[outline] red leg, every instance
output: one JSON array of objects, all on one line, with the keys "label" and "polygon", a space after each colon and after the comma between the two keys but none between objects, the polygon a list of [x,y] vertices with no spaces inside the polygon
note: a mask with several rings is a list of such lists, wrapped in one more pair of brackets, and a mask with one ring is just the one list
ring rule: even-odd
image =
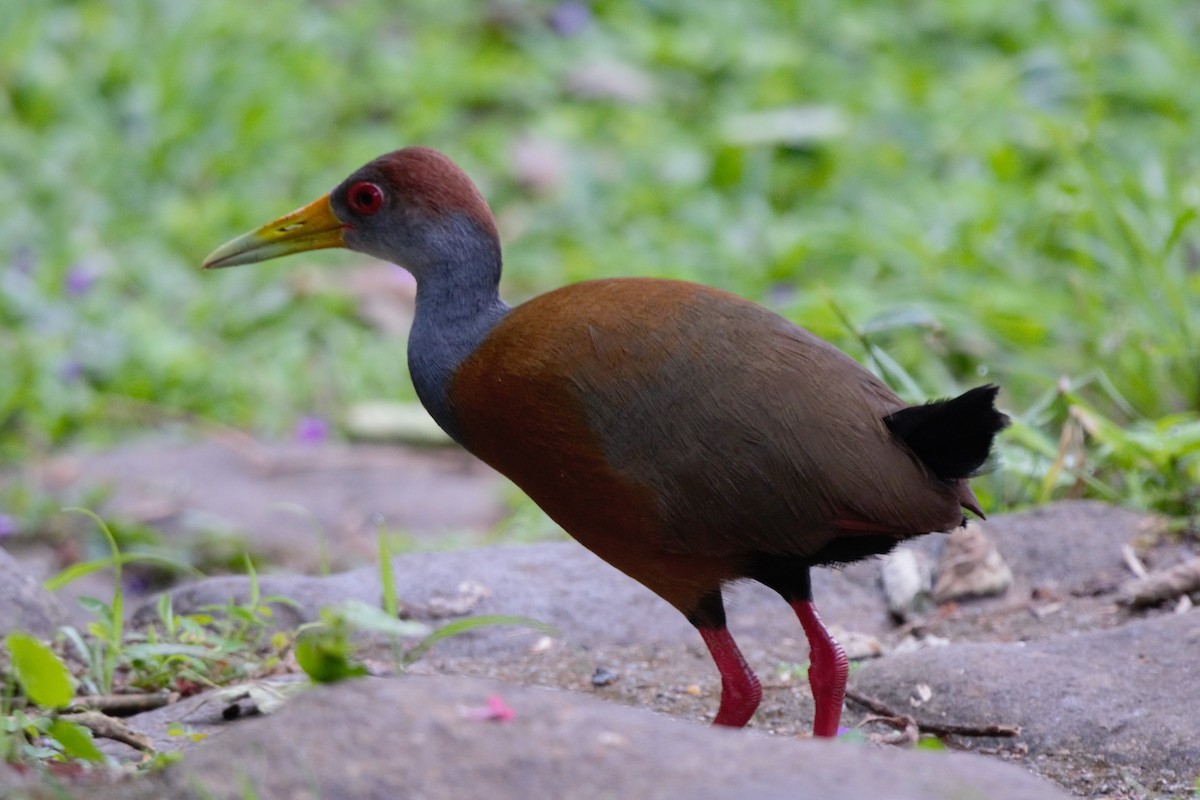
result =
[{"label": "red leg", "polygon": [[699,631],[710,652],[722,678],[722,691],[719,709],[713,724],[732,727],[742,727],[747,723],[760,703],[762,694],[760,682],[748,665],[727,628],[723,626],[719,627],[698,626]]},{"label": "red leg", "polygon": [[816,708],[812,735],[819,737],[836,737],[838,729],[849,669],[848,660],[842,647],[831,635],[820,619],[811,600],[791,602],[806,634],[810,647],[809,679]]}]

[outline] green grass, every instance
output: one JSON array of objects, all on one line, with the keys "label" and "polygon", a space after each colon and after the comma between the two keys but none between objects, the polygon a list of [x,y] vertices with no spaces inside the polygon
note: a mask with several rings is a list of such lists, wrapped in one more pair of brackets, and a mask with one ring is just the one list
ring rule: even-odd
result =
[{"label": "green grass", "polygon": [[[207,690],[253,691],[256,680],[285,672],[303,672],[312,684],[330,683],[369,675],[362,658],[369,644],[366,633],[391,639],[394,670],[403,672],[442,641],[486,626],[521,626],[554,636],[555,629],[532,618],[504,615],[465,616],[434,628],[421,622],[402,619],[386,536],[380,535],[381,606],[353,600],[320,609],[319,619],[290,630],[271,630],[275,605],[297,605],[290,597],[262,594],[257,573],[247,554],[245,570],[249,577],[249,596],[185,614],[176,613],[170,594],[161,594],[155,604],[156,618],[138,629],[126,623],[122,567],[143,557],[123,552],[105,521],[85,509],[68,509],[92,518],[111,547],[110,557],[69,568],[45,583],[52,590],[99,569],[112,570],[112,592],[108,600],[81,596],[79,603],[94,619],[82,629],[62,625],[50,645],[22,631],[11,631],[0,644],[0,759],[25,766],[86,762],[109,765],[113,762],[95,747],[91,731],[105,730],[103,701],[138,692],[187,696]],[[152,745],[138,769],[155,769],[177,760],[182,754],[155,752]],[[264,690],[270,701],[255,699],[261,713],[272,713],[293,689]],[[175,721],[167,733],[202,740],[207,734],[194,734]],[[209,698],[220,703],[228,692],[218,691]]]},{"label": "green grass", "polygon": [[[246,559],[252,589],[247,601],[207,610],[215,613],[175,614],[170,596],[163,593],[157,603],[157,620],[140,631],[126,625],[122,565],[143,560],[139,555],[122,553],[109,527],[94,512],[69,508],[92,518],[110,546],[111,557],[71,567],[45,583],[48,588],[57,588],[98,569],[112,570],[113,590],[108,600],[80,596],[79,603],[93,618],[82,631],[70,625],[59,628],[54,647],[18,630],[10,633],[3,640],[7,658],[0,659],[0,759],[27,766],[71,762],[111,763],[93,744],[91,714],[104,715],[90,710],[94,698],[134,692],[193,694],[204,689],[275,673],[293,640],[283,632],[267,637],[272,608],[267,604],[292,602],[286,598],[260,595],[256,575]],[[156,759],[141,763],[147,769],[165,763]]]},{"label": "green grass", "polygon": [[[1005,4],[958,2],[597,2],[583,31],[562,37],[545,22],[555,4],[523,1],[318,4],[280,0],[122,3],[38,1],[0,8],[0,404],[0,459],[18,461],[72,441],[111,441],[153,417],[198,417],[281,437],[306,413],[335,419],[351,401],[411,396],[401,345],[364,325],[347,293],[308,291],[309,275],[359,262],[356,256],[325,253],[260,267],[203,275],[197,265],[213,246],[326,190],[361,162],[395,147],[420,142],[448,151],[477,179],[499,215],[506,246],[505,295],[517,301],[566,282],[613,274],[699,279],[763,302],[863,358],[862,333],[908,377],[913,399],[995,380],[1025,429],[1006,444],[1003,469],[982,487],[991,502],[1007,507],[1077,493],[1194,514],[1200,461],[1193,431],[1200,408],[1200,151],[1194,145],[1200,125],[1200,6],[1187,0]],[[576,69],[596,63],[621,64],[649,89],[644,102],[582,97],[569,88]],[[547,190],[520,181],[513,149],[526,139],[561,153],[562,177]],[[791,108],[808,109],[767,128],[761,115]],[[1061,450],[1077,427],[1083,443],[1077,454]]]}]

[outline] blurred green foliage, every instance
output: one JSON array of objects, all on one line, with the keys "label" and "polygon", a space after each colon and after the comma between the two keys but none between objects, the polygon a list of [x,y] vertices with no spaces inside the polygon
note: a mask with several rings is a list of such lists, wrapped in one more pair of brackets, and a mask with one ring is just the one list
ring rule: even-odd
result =
[{"label": "blurred green foliage", "polygon": [[[1200,475],[1194,424],[1200,408],[1200,80],[1200,6],[1190,0],[1064,0],[1021,4],[930,0],[697,3],[682,0],[327,2],[36,0],[0,4],[0,455],[20,459],[80,436],[107,438],[162,416],[193,415],[281,436],[305,413],[334,417],[347,401],[411,395],[401,346],[364,324],[349,293],[310,290],[304,276],[362,259],[321,253],[274,265],[202,275],[197,264],[217,243],[307,201],[374,155],[411,143],[435,145],[463,164],[494,204],[506,241],[505,293],[513,302],[569,281],[614,274],[698,279],[759,300],[864,358],[863,336],[894,362],[889,379],[916,399],[992,379],[1023,422],[989,491],[1015,503],[1080,491],[1187,513]],[[1078,454],[1063,445],[1076,428],[1085,440]]]}]

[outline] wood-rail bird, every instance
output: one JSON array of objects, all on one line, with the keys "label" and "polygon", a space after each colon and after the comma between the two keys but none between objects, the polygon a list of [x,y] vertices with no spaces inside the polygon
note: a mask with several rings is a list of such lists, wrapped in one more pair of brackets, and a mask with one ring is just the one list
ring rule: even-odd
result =
[{"label": "wood-rail bird", "polygon": [[981,386],[954,398],[911,407],[856,361],[808,331],[746,299],[695,283],[645,278],[595,280],[568,285],[511,308],[500,299],[501,247],[493,215],[477,187],[449,158],[432,149],[412,147],[381,156],[357,170],[327,195],[215,250],[204,268],[228,267],[321,248],[344,247],[402,266],[417,280],[415,315],[408,343],[408,366],[417,395],[432,417],[456,442],[513,481],[578,542],[676,607],[697,628],[721,675],[722,693],[714,724],[742,727],[761,702],[761,686],[727,629],[721,588],[732,581],[754,579],[775,590],[794,608],[810,645],[810,679],[815,705],[814,736],[836,736],[849,667],[844,652],[822,623],[811,600],[810,567],[848,562],[889,551],[899,540],[964,525],[964,509],[984,516],[967,481],[984,463],[1007,417],[995,409],[996,386]]}]

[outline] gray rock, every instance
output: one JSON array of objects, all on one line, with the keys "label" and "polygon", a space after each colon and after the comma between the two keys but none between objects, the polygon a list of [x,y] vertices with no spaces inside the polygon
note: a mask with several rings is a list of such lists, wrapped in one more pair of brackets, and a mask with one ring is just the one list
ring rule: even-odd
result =
[{"label": "gray rock", "polygon": [[926,611],[930,604],[930,592],[932,577],[932,567],[928,556],[924,553],[902,545],[880,559],[880,577],[886,604],[890,612],[899,620],[907,621],[912,616]]},{"label": "gray rock", "polygon": [[198,441],[158,438],[124,445],[105,452],[63,454],[31,469],[31,479],[51,496],[76,497],[101,488],[109,493],[97,510],[104,518],[148,523],[165,534],[183,539],[218,534],[244,537],[256,552],[292,569],[316,570],[324,547],[336,568],[356,566],[371,560],[377,552],[376,537],[380,525],[426,539],[452,532],[489,530],[503,516],[501,477],[463,451],[323,443],[268,443],[234,436]]},{"label": "gray rock", "polygon": [[[990,522],[990,533],[1015,572],[1014,588],[1006,596],[972,601],[953,615],[927,622],[952,643],[864,665],[851,682],[859,689],[922,718],[963,724],[1009,722],[1025,727],[1015,744],[983,740],[1085,796],[1140,796],[1126,793],[1119,782],[1133,779],[1164,796],[1184,796],[1200,771],[1199,689],[1186,676],[1200,643],[1200,612],[1132,623],[1108,596],[1087,587],[1112,584],[1124,572],[1120,547],[1144,534],[1146,517],[1094,503],[1064,503]],[[623,678],[603,690],[589,682],[595,665],[579,658],[579,678],[562,681],[546,662],[566,664],[529,649],[540,634],[493,626],[441,643],[433,655],[501,669],[493,674],[526,683],[531,677],[698,719],[715,701],[699,696],[693,706],[670,698],[694,681],[713,691],[711,667],[695,633],[676,611],[572,542],[407,556],[395,560],[399,594],[414,618],[446,620],[447,614],[523,614],[555,625],[564,640],[602,654],[602,647],[618,647],[597,662],[614,666]],[[354,743],[389,741],[394,753],[417,752],[426,769],[444,765],[433,779],[408,763],[396,767],[415,787],[408,797],[471,796],[467,790],[486,781],[510,781],[531,797],[560,795],[546,782],[577,774],[570,759],[602,758],[609,745],[599,746],[595,730],[610,730],[572,695],[536,694],[561,699],[562,706],[519,706],[520,689],[499,690],[518,712],[518,722],[534,709],[547,728],[529,732],[537,751],[508,749],[461,767],[453,750],[481,747],[469,731],[494,730],[498,724],[472,723],[465,733],[440,716],[404,710],[421,701],[381,692],[375,700],[344,699],[340,687],[327,703],[304,698],[291,726],[324,741],[343,737],[327,758],[274,723],[246,723],[264,743],[256,756],[243,740],[229,751],[217,750],[205,770],[237,751],[245,774],[257,776],[273,758],[283,777],[261,774],[263,781],[292,779],[305,764],[310,787],[341,779],[371,795],[394,796],[388,779],[363,768],[357,785],[337,770],[352,769]],[[722,756],[694,757],[674,748],[673,738],[725,734],[678,721],[646,738],[631,738],[626,757],[643,784],[615,779],[612,796],[842,797],[821,775],[771,771],[780,766],[838,765],[850,796],[937,796],[938,786],[896,790],[884,766],[880,785],[853,783],[875,768],[873,760],[855,767],[825,752],[875,759],[842,743],[824,751],[826,744],[740,734],[773,755],[743,755],[739,738],[720,740],[733,764],[747,765],[730,784]],[[730,626],[761,675],[779,660],[802,662],[806,651],[798,625],[779,597],[756,585],[736,586],[730,593]],[[827,623],[886,637],[891,631],[879,586],[879,561],[814,572],[814,594]],[[322,578],[262,577],[262,592],[292,595],[303,603],[280,614],[287,627],[315,617],[321,606],[352,598],[379,602],[378,572],[374,567]],[[197,698],[196,705],[165,710],[160,726],[184,712],[184,722],[215,734],[187,755],[185,766],[241,732],[219,721],[219,705]],[[249,594],[245,577],[203,581],[174,593],[179,611]],[[765,728],[792,721],[808,711],[791,689],[775,689],[756,720]],[[429,704],[477,706],[490,688],[442,695],[441,683],[415,683]],[[1061,610],[1042,619],[1029,604],[1033,588],[1048,587]],[[398,708],[395,729],[381,730],[355,708]],[[346,732],[330,721],[342,704],[364,729]],[[459,770],[472,782],[457,796],[438,781]],[[704,788],[673,782],[720,764]],[[944,545],[944,537],[923,537],[912,544],[933,556]],[[930,686],[929,697],[913,712],[908,700],[919,683]],[[619,648],[660,650],[642,661]],[[903,762],[918,774],[938,774],[922,762]],[[961,796],[1019,796],[1020,789]],[[659,769],[644,770],[645,753],[656,756]],[[565,726],[576,717],[585,721],[581,732]],[[293,755],[276,756],[274,739]],[[1156,549],[1163,560],[1180,554]],[[986,644],[963,644],[970,639],[990,639]]]},{"label": "gray rock", "polygon": [[[209,737],[217,737],[231,729],[229,720],[256,714],[273,704],[285,703],[308,686],[307,679],[301,675],[281,675],[240,684],[187,697],[169,705],[137,714],[124,720],[131,729],[148,739],[156,752],[191,751],[203,746]],[[129,763],[140,761],[144,754],[122,742],[99,738],[95,740],[99,749],[107,755]],[[187,735],[172,735],[172,726],[181,726]]]},{"label": "gray rock", "polygon": [[0,638],[12,631],[17,630],[44,637],[50,636],[58,626],[66,622],[66,612],[57,598],[45,590],[39,582],[30,575],[6,552],[0,549]]},{"label": "gray rock", "polygon": [[[1063,800],[1063,792],[1013,766],[966,754],[936,754],[758,735],[701,726],[565,692],[512,686],[462,678],[412,676],[395,680],[367,679],[315,690],[298,698],[275,716],[239,722],[191,752],[180,764],[120,792],[122,798],[239,798],[247,796],[302,798],[391,798],[525,800],[544,798],[702,798],[706,800],[773,798],[836,800],[881,796],[894,800],[930,800],[968,797],[979,800]],[[516,716],[508,721],[475,719],[491,695],[499,695]]]},{"label": "gray rock", "polygon": [[[447,609],[472,613],[528,616],[552,626],[569,642],[578,646],[631,645],[649,642],[694,642],[696,634],[676,610],[572,541],[529,545],[415,554],[394,559],[399,598],[413,618],[435,621]],[[1119,575],[1123,569],[1120,547],[1137,536],[1147,517],[1097,503],[1070,502],[991,520],[988,532],[1016,575],[1013,588],[1005,596],[972,601],[972,608],[989,609],[1026,603],[1034,586],[1081,586],[1103,575]],[[883,637],[894,630],[879,587],[879,560],[868,560],[840,569],[813,570],[814,597],[826,623],[847,632]],[[729,627],[750,657],[761,643],[777,657],[803,663],[808,650],[793,614],[774,593],[758,584],[744,583],[728,590]],[[379,604],[381,589],[377,567],[367,567],[326,577],[261,576],[262,593],[291,597],[299,606],[277,608],[279,627],[288,628],[316,619],[321,608],[350,598]],[[482,656],[523,655],[537,635],[516,629],[489,627],[439,643],[438,654]],[[183,612],[250,596],[249,580],[235,576],[203,580],[172,591],[176,610]],[[914,540],[910,545],[935,558],[947,538],[933,535]],[[153,599],[134,616],[136,625],[152,619]]]},{"label": "gray rock", "polygon": [[940,603],[973,597],[981,597],[1001,594],[1011,586],[1013,579],[1011,570],[986,532],[983,524],[973,520],[965,527],[951,533],[947,540],[936,569],[936,579],[932,588],[933,601]]},{"label": "gray rock", "polygon": [[1191,680],[1200,646],[1200,611],[1128,623],[1117,628],[1035,642],[962,644],[895,655],[864,664],[852,680],[852,688],[883,700],[894,708],[908,709],[908,697],[918,684],[928,684],[933,694],[914,715],[919,719],[973,725],[1009,723],[1022,726],[1020,741],[1028,746],[1031,758],[1075,755],[1079,762],[1109,763],[1143,771],[1145,777],[1175,776],[1190,782],[1200,774],[1200,681]]},{"label": "gray rock", "polygon": [[[1142,533],[1151,517],[1095,501],[1065,501],[1019,513],[988,518],[987,533],[1014,574],[1013,586],[1005,596],[984,602],[1002,602],[1028,596],[1033,587],[1056,587],[1066,592],[1078,590],[1088,583],[1104,578],[1115,580],[1128,574],[1122,561],[1121,546],[1134,540]],[[938,555],[946,545],[948,537],[928,536],[913,541],[912,545]]]},{"label": "gray rock", "polygon": [[34,789],[39,785],[39,781],[33,776],[19,772],[0,759],[0,796],[8,800],[24,800],[35,797]]},{"label": "gray rock", "polygon": [[[697,634],[678,611],[574,542],[554,543],[408,555],[394,559],[398,596],[411,618],[436,622],[447,619],[446,611],[526,616],[552,626],[568,641],[578,646],[619,645],[696,640]],[[378,569],[365,568],[327,577],[263,576],[258,580],[263,595],[279,594],[296,600],[296,606],[280,605],[276,610],[277,624],[287,629],[317,618],[321,608],[352,598],[377,605],[382,595]],[[814,576],[814,589],[825,617],[848,629],[880,633],[889,625],[871,578],[821,569]],[[804,639],[799,624],[783,600],[763,586],[747,584],[730,591],[729,620],[736,637],[752,640]],[[484,656],[524,653],[540,633],[505,627],[487,627],[439,643],[438,654]],[[232,576],[204,580],[172,591],[174,609],[181,613],[249,597],[250,585],[245,577]],[[153,621],[154,599],[134,614],[135,626]],[[801,662],[808,650],[801,642],[793,658]]]}]

